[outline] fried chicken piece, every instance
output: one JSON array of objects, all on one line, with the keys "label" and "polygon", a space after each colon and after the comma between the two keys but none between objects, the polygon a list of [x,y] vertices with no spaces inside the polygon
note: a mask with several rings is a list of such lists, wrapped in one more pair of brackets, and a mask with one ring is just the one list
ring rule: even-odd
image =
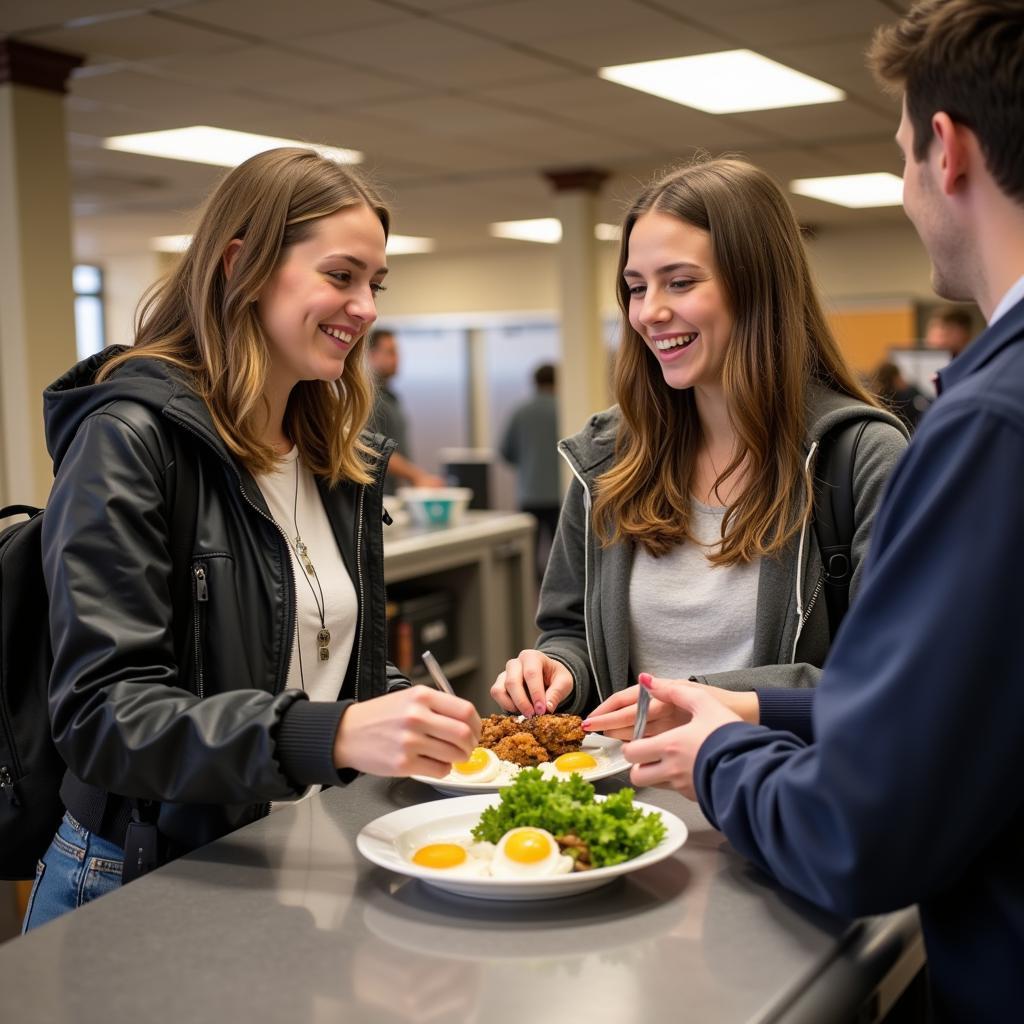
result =
[{"label": "fried chicken piece", "polygon": [[482,726],[480,740],[480,746],[491,749],[502,739],[508,736],[519,733],[524,731],[522,722],[514,715],[493,714],[482,720]]},{"label": "fried chicken piece", "polygon": [[531,734],[526,732],[517,732],[498,741],[492,749],[500,759],[514,763],[522,767],[531,767],[550,759],[547,750],[537,742]]},{"label": "fried chicken piece", "polygon": [[585,736],[582,726],[582,718],[576,715],[560,714],[546,714],[528,718],[522,723],[553,758],[561,754],[580,750]]}]

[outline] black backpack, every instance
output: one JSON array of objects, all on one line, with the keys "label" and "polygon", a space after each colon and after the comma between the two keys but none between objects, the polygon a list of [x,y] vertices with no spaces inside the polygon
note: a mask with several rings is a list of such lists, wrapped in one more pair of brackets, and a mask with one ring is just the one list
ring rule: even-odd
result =
[{"label": "black backpack", "polygon": [[851,549],[855,526],[854,483],[853,477],[857,450],[869,419],[860,419],[843,422],[825,435],[820,442],[816,466],[814,506],[814,526],[825,574],[823,587],[828,616],[830,637],[833,641],[849,605],[849,590],[852,574]]},{"label": "black backpack", "polygon": [[[30,518],[0,530],[0,880],[34,879],[38,860],[50,844],[64,811],[59,792],[66,768],[52,740],[48,707],[48,691],[52,660],[49,627],[49,602],[42,569],[41,537],[44,511],[33,506],[15,505],[0,509],[0,519],[23,514]],[[183,592],[189,577],[198,474],[182,456],[175,437],[177,476],[172,517],[172,560],[179,583],[177,590]]]},{"label": "black backpack", "polygon": [[58,792],[66,768],[50,737],[47,690],[52,660],[49,631],[49,603],[42,570],[41,556],[42,510],[17,504],[0,510],[0,519],[13,515],[28,514],[29,520],[11,525],[0,532],[0,879],[24,879],[34,877],[37,861],[50,842],[64,813]]}]

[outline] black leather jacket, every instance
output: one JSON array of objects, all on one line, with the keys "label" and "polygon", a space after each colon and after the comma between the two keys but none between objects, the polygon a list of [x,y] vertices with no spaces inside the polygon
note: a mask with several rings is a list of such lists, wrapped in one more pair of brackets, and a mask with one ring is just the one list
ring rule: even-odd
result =
[{"label": "black leather jacket", "polygon": [[[66,805],[87,827],[119,843],[130,815],[128,799],[160,802],[157,825],[175,853],[197,847],[261,816],[272,800],[293,798],[308,785],[338,783],[331,752],[339,721],[349,705],[409,684],[386,660],[385,605],[382,564],[382,480],[393,442],[371,438],[379,454],[372,484],[319,487],[328,517],[356,588],[359,612],[354,648],[338,702],[310,702],[301,691],[285,690],[296,620],[293,576],[286,539],[274,522],[256,483],[220,440],[206,406],[174,367],[153,358],[130,361],[104,383],[94,383],[96,369],[111,354],[109,350],[74,367],[44,393],[47,441],[55,466],[55,483],[44,518],[43,548],[54,662],[50,688],[50,712],[55,742],[69,769],[61,792]],[[196,509],[191,547],[169,533],[181,465],[193,474]]]}]

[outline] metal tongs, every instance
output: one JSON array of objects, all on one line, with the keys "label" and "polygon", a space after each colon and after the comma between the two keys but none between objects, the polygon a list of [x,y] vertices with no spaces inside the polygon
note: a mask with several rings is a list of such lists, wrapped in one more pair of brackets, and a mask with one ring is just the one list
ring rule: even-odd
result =
[{"label": "metal tongs", "polygon": [[649,705],[651,697],[650,692],[645,686],[638,684],[637,710],[633,735],[633,741],[642,738],[645,730],[648,715]]},{"label": "metal tongs", "polygon": [[455,696],[455,692],[436,659],[429,650],[422,653],[422,660],[428,671],[433,681],[439,690]]}]

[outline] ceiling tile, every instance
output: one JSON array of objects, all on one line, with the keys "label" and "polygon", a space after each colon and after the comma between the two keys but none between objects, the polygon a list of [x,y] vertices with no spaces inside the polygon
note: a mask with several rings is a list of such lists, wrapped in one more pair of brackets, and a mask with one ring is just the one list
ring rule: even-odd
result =
[{"label": "ceiling tile", "polygon": [[237,41],[223,33],[196,28],[155,14],[134,12],[124,16],[26,35],[26,40],[36,45],[82,54],[107,55],[124,59],[143,59],[179,53],[198,53],[237,48]]},{"label": "ceiling tile", "polygon": [[514,5],[455,12],[449,16],[450,20],[589,68],[705,52],[720,48],[722,41],[718,35],[682,24],[679,20],[626,0],[613,4],[595,4],[589,0],[559,0],[558,4],[544,0],[528,0]]},{"label": "ceiling tile", "polygon": [[562,70],[559,64],[522,53],[513,48],[491,43],[471,33],[442,25],[427,19],[418,19],[383,28],[291,39],[291,44],[332,56],[349,53],[355,55],[382,54],[380,65],[390,70],[396,79],[429,83],[447,88],[469,89],[482,85],[549,76],[553,70]]},{"label": "ceiling tile", "polygon": [[180,6],[176,13],[194,20],[270,40],[286,40],[292,37],[317,33],[334,33],[366,27],[382,26],[409,18],[408,14],[394,7],[368,0],[302,0],[298,3],[270,2],[254,3],[250,0],[200,0]]},{"label": "ceiling tile", "polygon": [[[0,0],[0,34],[11,34],[57,28],[71,21],[98,20],[125,11],[127,0],[24,0]],[[146,5],[151,10],[161,9],[166,10],[182,6],[191,0],[149,0]]]},{"label": "ceiling tile", "polygon": [[789,46],[859,35],[867,42],[877,25],[896,20],[892,10],[877,0],[859,0],[855,3],[844,0],[785,0],[781,2],[744,11],[729,10],[714,4],[687,11],[687,20],[709,31],[719,32],[756,51],[768,46]]}]

